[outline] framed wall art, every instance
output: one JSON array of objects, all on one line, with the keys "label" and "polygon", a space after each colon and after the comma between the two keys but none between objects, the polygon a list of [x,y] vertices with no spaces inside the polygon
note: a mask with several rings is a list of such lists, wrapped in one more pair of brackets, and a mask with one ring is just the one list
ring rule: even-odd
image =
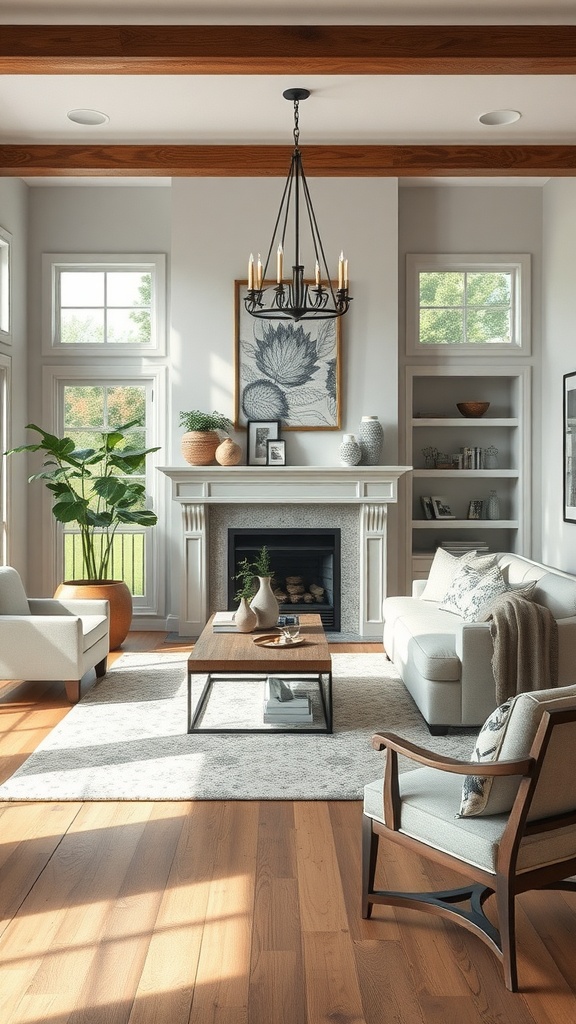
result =
[{"label": "framed wall art", "polygon": [[[246,312],[243,300],[247,287],[246,281],[235,281],[235,428],[266,417],[281,421],[283,430],[339,430],[341,425],[341,319],[312,321],[271,320],[255,318]],[[263,286],[273,286],[274,282],[266,281]]]},{"label": "framed wall art", "polygon": [[564,521],[576,523],[576,372],[564,375],[563,408],[563,490],[564,508],[563,515]]},{"label": "framed wall art", "polygon": [[446,498],[441,496],[432,496],[431,500],[435,518],[438,519],[455,519],[455,515],[453,514],[450,506],[448,503]]},{"label": "framed wall art", "polygon": [[247,464],[252,466],[261,465],[266,465],[268,458],[268,442],[279,438],[280,428],[280,424],[278,420],[250,420],[247,424]]}]

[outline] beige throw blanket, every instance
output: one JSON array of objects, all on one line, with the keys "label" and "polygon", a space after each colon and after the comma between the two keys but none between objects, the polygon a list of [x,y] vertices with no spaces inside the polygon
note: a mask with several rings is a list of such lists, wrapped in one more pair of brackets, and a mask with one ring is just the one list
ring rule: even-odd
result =
[{"label": "beige throw blanket", "polygon": [[521,595],[508,591],[491,602],[479,621],[489,621],[493,645],[492,667],[495,680],[497,706],[518,693],[548,688],[558,685],[558,629],[556,621],[548,608],[535,603]]}]

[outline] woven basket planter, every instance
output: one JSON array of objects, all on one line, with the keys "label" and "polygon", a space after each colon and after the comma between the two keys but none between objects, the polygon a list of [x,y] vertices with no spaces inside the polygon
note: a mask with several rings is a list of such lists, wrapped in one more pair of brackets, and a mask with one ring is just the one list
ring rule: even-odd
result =
[{"label": "woven basket planter", "polygon": [[190,465],[208,465],[214,463],[216,449],[220,444],[220,437],[216,431],[191,431],[186,433],[182,436],[181,443],[181,450],[184,458]]}]

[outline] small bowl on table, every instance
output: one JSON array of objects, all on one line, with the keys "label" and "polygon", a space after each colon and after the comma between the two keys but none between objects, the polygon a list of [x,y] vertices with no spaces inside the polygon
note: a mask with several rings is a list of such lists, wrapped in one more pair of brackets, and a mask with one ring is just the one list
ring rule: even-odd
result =
[{"label": "small bowl on table", "polygon": [[483,416],[490,406],[490,402],[474,401],[457,403],[457,407],[462,416],[469,418],[478,418]]}]

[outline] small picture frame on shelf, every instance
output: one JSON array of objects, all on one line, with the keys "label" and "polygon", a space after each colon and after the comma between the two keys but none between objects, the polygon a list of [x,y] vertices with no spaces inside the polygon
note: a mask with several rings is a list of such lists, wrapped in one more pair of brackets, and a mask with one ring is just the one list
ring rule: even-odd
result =
[{"label": "small picture frame on shelf", "polygon": [[472,500],[469,504],[467,520],[479,520],[482,518],[483,510],[483,500]]},{"label": "small picture frame on shelf", "polygon": [[247,464],[253,466],[259,465],[263,466],[267,465],[267,442],[271,440],[278,440],[280,431],[280,421],[276,420],[250,420],[247,424]]},{"label": "small picture frame on shelf", "polygon": [[267,460],[266,464],[269,466],[286,466],[286,444],[285,440],[277,439],[267,440]]},{"label": "small picture frame on shelf", "polygon": [[425,520],[432,520],[435,518],[432,500],[430,496],[423,496],[420,498]]},{"label": "small picture frame on shelf", "polygon": [[445,498],[441,496],[432,496],[431,500],[435,518],[441,520],[454,519],[456,518],[452,511],[450,506]]}]

